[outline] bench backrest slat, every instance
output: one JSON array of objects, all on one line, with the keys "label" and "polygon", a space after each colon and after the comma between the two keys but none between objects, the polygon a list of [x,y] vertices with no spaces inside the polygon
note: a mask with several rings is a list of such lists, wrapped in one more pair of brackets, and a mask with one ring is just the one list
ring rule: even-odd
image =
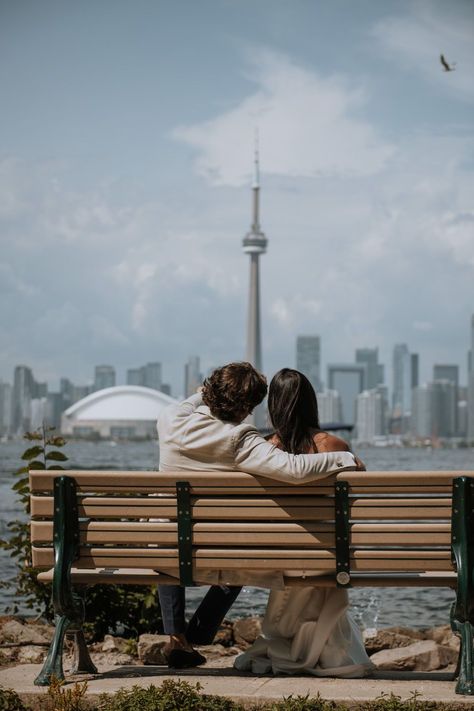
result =
[{"label": "bench backrest slat", "polygon": [[386,574],[453,570],[450,547],[452,479],[462,474],[473,477],[474,472],[347,472],[311,484],[294,486],[237,472],[117,472],[89,471],[43,472],[30,472],[33,555],[34,564],[41,568],[51,567],[54,561],[52,544],[54,500],[52,494],[54,478],[65,474],[75,478],[78,488],[80,555],[74,566],[78,568],[103,568],[158,569],[178,575],[176,482],[190,482],[192,509],[193,571],[245,569],[254,570],[290,570],[332,574],[336,573],[334,484],[336,480],[349,482],[350,570]]}]

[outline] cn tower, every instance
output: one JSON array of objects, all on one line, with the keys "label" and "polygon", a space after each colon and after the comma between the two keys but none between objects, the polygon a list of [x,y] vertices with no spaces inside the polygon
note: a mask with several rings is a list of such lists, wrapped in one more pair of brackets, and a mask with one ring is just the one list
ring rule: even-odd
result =
[{"label": "cn tower", "polygon": [[[262,368],[260,310],[260,292],[259,257],[266,252],[267,244],[267,239],[260,226],[259,213],[260,186],[259,169],[259,156],[258,143],[256,139],[254,166],[254,179],[252,187],[253,200],[252,221],[251,227],[243,240],[243,252],[250,255],[250,274],[247,331],[247,338],[246,359],[260,372]],[[265,415],[264,408],[261,404],[254,412],[254,424],[258,427],[265,427]]]}]

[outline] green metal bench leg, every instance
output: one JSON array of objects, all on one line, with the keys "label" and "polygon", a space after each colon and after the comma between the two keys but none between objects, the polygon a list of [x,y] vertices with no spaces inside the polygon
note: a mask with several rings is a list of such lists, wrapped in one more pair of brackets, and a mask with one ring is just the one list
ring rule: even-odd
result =
[{"label": "green metal bench leg", "polygon": [[[55,634],[42,670],[34,683],[39,686],[45,686],[49,685],[53,676],[60,681],[64,680],[62,657],[65,633],[69,630],[81,635],[84,618],[84,602],[74,593],[71,582],[71,567],[78,554],[79,542],[79,530],[76,485],[75,480],[67,476],[62,476],[55,479],[54,484],[54,547],[55,561],[53,579],[53,605],[55,613]],[[89,669],[93,666],[86,649],[87,660],[84,656],[84,649],[79,655],[79,662],[89,663]],[[82,641],[78,643],[85,648],[85,641],[82,635]]]},{"label": "green metal bench leg", "polygon": [[458,576],[457,585],[457,596],[451,611],[451,626],[454,632],[460,636],[461,645],[458,666],[458,680],[456,688],[456,693],[467,695],[474,695],[474,481],[467,477],[460,477],[453,480],[452,515],[452,552]]},{"label": "green metal bench leg", "polygon": [[460,634],[461,642],[459,672],[456,688],[456,693],[466,695],[474,695],[474,626],[469,622],[455,622],[455,630]]},{"label": "green metal bench leg", "polygon": [[91,659],[85,640],[84,634],[82,630],[74,631],[74,662],[71,670],[71,674],[86,673],[97,674],[97,669]]},{"label": "green metal bench leg", "polygon": [[64,675],[62,659],[64,640],[66,632],[73,622],[65,616],[56,617],[54,636],[49,649],[48,654],[41,671],[37,678],[35,679],[34,684],[40,686],[49,686],[53,677],[60,681],[64,681]]}]

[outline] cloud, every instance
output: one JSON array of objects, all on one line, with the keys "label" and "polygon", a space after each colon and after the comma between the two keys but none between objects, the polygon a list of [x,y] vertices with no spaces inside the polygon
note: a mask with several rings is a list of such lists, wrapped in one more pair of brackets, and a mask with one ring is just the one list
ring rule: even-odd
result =
[{"label": "cloud", "polygon": [[266,174],[309,178],[322,175],[369,175],[377,173],[384,167],[394,151],[393,146],[381,138],[370,122],[361,117],[366,99],[363,88],[339,77],[324,77],[314,70],[303,68],[284,55],[268,51],[253,51],[249,56],[250,70],[249,77],[256,86],[255,91],[243,99],[237,106],[218,116],[202,123],[175,128],[173,136],[197,150],[196,171],[215,185],[242,185],[248,182],[250,162],[250,151],[242,150],[242,146],[249,146],[256,126],[261,136],[263,156],[262,165]]},{"label": "cloud", "polygon": [[[372,35],[378,43],[381,50],[409,72],[414,72],[421,75],[438,89],[454,95],[459,99],[470,102],[474,102],[474,85],[472,79],[474,72],[474,46],[473,37],[474,13],[472,4],[450,3],[417,2],[410,5],[409,13],[385,18],[376,23],[372,31]],[[448,73],[443,72],[439,58],[442,52],[449,63],[456,62],[456,71]]]}]

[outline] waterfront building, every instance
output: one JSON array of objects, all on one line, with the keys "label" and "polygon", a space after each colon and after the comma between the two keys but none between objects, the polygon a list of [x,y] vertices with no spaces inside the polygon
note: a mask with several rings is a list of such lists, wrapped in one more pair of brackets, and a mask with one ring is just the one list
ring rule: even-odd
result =
[{"label": "waterfront building", "polygon": [[388,397],[387,390],[383,385],[376,388],[365,390],[356,397],[356,435],[357,441],[361,444],[372,444],[376,438],[386,435],[387,431],[387,405]]},{"label": "waterfront building", "polygon": [[474,442],[474,369],[472,366],[472,355],[474,352],[474,313],[471,317],[470,332],[470,356],[468,360],[469,371],[468,372],[468,413],[467,434],[467,438],[470,442]]},{"label": "waterfront building", "polygon": [[458,434],[458,428],[457,405],[459,398],[459,366],[454,364],[435,364],[433,367],[433,381],[440,381],[444,380],[452,383],[454,387],[455,397],[455,433]]},{"label": "waterfront building", "polygon": [[355,350],[355,359],[357,363],[366,365],[366,380],[365,385],[366,389],[371,390],[384,383],[384,366],[378,362],[378,348],[360,348]]},{"label": "waterfront building", "polygon": [[59,430],[61,425],[61,415],[67,406],[64,400],[63,393],[59,392],[57,393],[48,393],[45,411],[45,420],[47,424]]},{"label": "waterfront building", "polygon": [[457,416],[457,389],[454,383],[449,380],[437,380],[431,383],[432,395],[431,407],[432,425],[432,437],[448,438],[456,436],[457,432],[456,424]]},{"label": "waterfront building", "polygon": [[184,389],[185,397],[189,397],[194,394],[202,384],[203,378],[200,367],[200,357],[195,355],[189,357],[184,369]]},{"label": "waterfront building", "polygon": [[[243,251],[250,256],[250,270],[247,328],[247,337],[246,360],[252,364],[258,371],[262,372],[261,333],[260,304],[260,288],[259,257],[266,252],[268,240],[261,229],[259,212],[260,204],[260,192],[259,159],[258,145],[256,144],[254,164],[254,181],[252,187],[253,200],[252,219],[251,227],[243,239]],[[249,418],[258,427],[263,427],[267,424],[264,404],[254,409],[253,415]]]},{"label": "waterfront building", "polygon": [[466,399],[459,399],[457,409],[457,435],[464,439],[467,437],[468,425],[468,403]]},{"label": "waterfront building", "polygon": [[411,433],[416,437],[423,439],[431,438],[432,433],[431,402],[431,391],[427,383],[413,389],[412,396],[411,427]]},{"label": "waterfront building", "polygon": [[128,369],[126,378],[127,382],[127,385],[136,385],[157,390],[162,390],[162,364],[159,362],[152,362],[138,368]]},{"label": "waterfront building", "polygon": [[156,436],[156,420],[162,409],[177,401],[162,392],[154,389],[137,386],[124,385],[101,390],[93,393],[71,406],[63,413],[61,423],[61,430],[63,434],[71,436],[91,438],[95,437],[108,438],[147,438]]},{"label": "waterfront building", "polygon": [[43,397],[36,397],[31,399],[30,404],[30,419],[29,430],[36,430],[40,428],[44,425],[46,426],[50,425],[48,405],[48,397],[41,396]]},{"label": "waterfront building", "polygon": [[12,428],[12,399],[13,389],[10,383],[4,383],[0,381],[0,436],[3,436],[11,434]]},{"label": "waterfront building", "polygon": [[88,395],[95,390],[93,384],[87,385],[76,385],[67,378],[60,378],[60,394],[62,395],[63,403],[63,410]]},{"label": "waterfront building", "polygon": [[403,343],[394,345],[393,356],[393,396],[392,405],[394,417],[399,418],[409,417],[411,412],[411,392],[413,387],[417,387],[418,375],[418,357],[416,353],[414,358],[411,357],[407,345]]},{"label": "waterfront building", "polygon": [[320,366],[321,360],[321,343],[319,335],[298,335],[296,342],[296,369],[304,374],[310,381],[317,393],[321,388]]},{"label": "waterfront building", "polygon": [[413,391],[412,400],[411,429],[414,436],[425,439],[450,438],[456,436],[457,401],[455,384],[448,380],[437,380],[417,387]]},{"label": "waterfront building", "polygon": [[357,395],[361,393],[365,388],[366,368],[366,364],[330,364],[328,367],[328,383],[329,389],[336,390],[339,394],[341,398],[342,408],[342,423],[352,426],[355,422],[355,404]]},{"label": "waterfront building", "polygon": [[317,393],[318,410],[320,425],[324,430],[328,424],[343,423],[342,410],[342,404],[340,394],[335,390],[326,389]]},{"label": "waterfront building", "polygon": [[17,365],[14,370],[14,377],[12,399],[12,425],[13,433],[22,435],[25,432],[30,430],[31,426],[31,400],[36,396],[35,387],[35,382],[32,371],[29,367],[22,365]]},{"label": "waterfront building", "polygon": [[419,383],[419,354],[415,353],[410,354],[411,378],[411,389],[418,387]]},{"label": "waterfront building", "polygon": [[116,382],[116,377],[115,368],[110,365],[99,365],[95,367],[94,384],[94,391],[96,391],[115,386]]}]

